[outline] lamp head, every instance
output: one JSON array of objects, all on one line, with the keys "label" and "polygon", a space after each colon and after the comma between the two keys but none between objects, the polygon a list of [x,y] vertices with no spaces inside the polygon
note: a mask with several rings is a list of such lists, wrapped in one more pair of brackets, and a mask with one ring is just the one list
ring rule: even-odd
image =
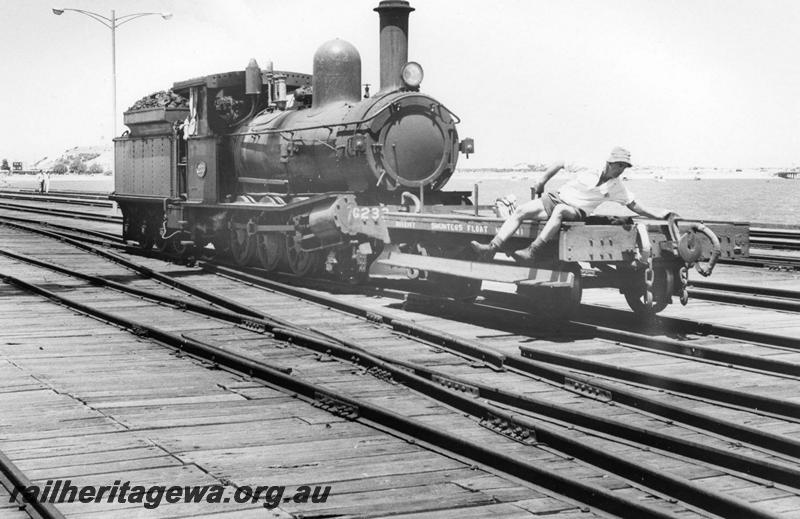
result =
[{"label": "lamp head", "polygon": [[64,9],[62,9],[52,8],[52,10],[53,14],[58,15],[60,15],[64,13]]},{"label": "lamp head", "polygon": [[169,12],[164,12],[166,13],[160,13],[162,18],[165,20],[167,20],[171,19],[173,15]]}]

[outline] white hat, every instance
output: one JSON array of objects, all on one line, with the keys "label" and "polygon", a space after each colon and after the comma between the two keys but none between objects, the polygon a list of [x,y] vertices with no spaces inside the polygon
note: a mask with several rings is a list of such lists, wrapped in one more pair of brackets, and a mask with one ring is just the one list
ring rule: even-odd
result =
[{"label": "white hat", "polygon": [[618,162],[627,163],[628,167],[632,167],[631,160],[631,155],[629,151],[621,147],[616,147],[612,149],[610,154],[607,160],[608,163],[613,163]]}]

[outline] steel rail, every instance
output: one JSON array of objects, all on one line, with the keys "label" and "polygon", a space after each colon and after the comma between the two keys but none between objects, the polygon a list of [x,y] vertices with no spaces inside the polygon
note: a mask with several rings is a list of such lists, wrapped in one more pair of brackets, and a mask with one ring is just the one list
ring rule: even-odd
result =
[{"label": "steel rail", "polygon": [[787,311],[800,312],[800,300],[793,301],[774,297],[736,293],[724,289],[688,288],[689,297],[696,299],[762,308]]},{"label": "steel rail", "polygon": [[69,211],[53,208],[35,207],[3,202],[0,202],[0,209],[5,209],[43,214],[48,214],[56,216],[85,220],[107,222],[122,222],[122,217],[114,215],[102,215],[97,213],[93,213],[76,211]]},{"label": "steel rail", "polygon": [[[577,376],[566,371],[543,369],[545,365],[541,363],[532,363],[528,359],[508,357],[478,343],[450,335],[413,323],[395,319],[372,309],[358,306],[309,290],[242,273],[231,269],[203,262],[202,268],[207,271],[246,280],[253,284],[290,294],[375,321],[382,322],[404,333],[436,344],[461,354],[468,355],[498,370],[513,363],[516,368],[563,384],[565,379]],[[610,386],[598,386],[597,382],[587,379],[582,382],[614,393],[618,402],[621,397],[632,407],[644,409],[669,418],[674,419],[775,451],[796,456],[799,444],[779,435],[768,434],[753,428],[717,420],[710,420],[702,414],[689,411]],[[64,239],[69,243],[86,250],[90,250],[125,265],[145,275],[153,277],[170,285],[201,297],[203,292],[192,286],[153,271],[107,251],[83,244],[76,240]],[[212,302],[234,311],[241,306],[233,301],[215,295]],[[48,231],[33,228],[32,231],[48,235]],[[460,308],[459,312],[464,313],[465,308]],[[49,234],[59,240],[57,235]]]},{"label": "steel rail", "polygon": [[766,372],[770,374],[788,375],[800,379],[800,364],[758,356],[739,353],[707,347],[699,344],[694,344],[689,341],[682,341],[666,337],[658,337],[638,332],[605,326],[590,322],[575,319],[569,323],[578,331],[589,333],[593,336],[611,341],[620,341],[650,351],[661,352],[719,363]]},{"label": "steel rail", "polygon": [[[405,435],[411,436],[441,449],[485,465],[505,474],[509,474],[612,513],[628,517],[650,517],[664,519],[673,516],[663,511],[636,500],[623,497],[604,488],[579,481],[455,435],[362,400],[290,375],[266,364],[193,339],[186,335],[178,335],[80,303],[64,296],[9,275],[0,274],[4,281],[98,319],[134,331],[168,347],[212,362],[216,365],[253,377],[297,395],[336,415],[349,419],[374,423]],[[777,516],[737,498],[713,493],[699,485],[654,471],[653,477],[659,479],[676,494],[685,494],[702,508],[721,515],[773,518]],[[295,340],[316,341],[319,346],[328,349],[337,345],[286,330]],[[418,384],[429,384],[432,391],[455,396],[452,392],[407,372],[407,378],[416,377]],[[473,399],[462,398],[462,404],[476,412],[483,407]],[[530,425],[528,421],[508,415],[509,422]],[[592,450],[577,440],[572,440],[578,450]],[[627,462],[631,469],[641,473],[639,464]],[[493,410],[492,416],[503,417],[506,413],[500,410]],[[598,450],[597,456],[610,456]]]},{"label": "steel rail", "polygon": [[726,283],[712,282],[700,280],[689,281],[689,295],[693,298],[723,302],[734,304],[743,304],[749,306],[800,312],[800,291],[770,287],[750,285],[741,285]]},{"label": "steel rail", "polygon": [[564,354],[543,351],[520,345],[522,356],[544,362],[603,376],[658,388],[725,404],[737,408],[769,413],[794,419],[800,419],[800,404],[771,398],[742,391],[734,390],[694,381],[688,381],[623,367],[618,365],[612,365]]},{"label": "steel rail", "polygon": [[51,502],[43,502],[38,499],[28,499],[26,495],[22,490],[32,486],[32,482],[27,477],[13,462],[6,454],[0,451],[0,481],[16,499],[19,504],[19,509],[24,511],[35,519],[65,519],[65,517]]},{"label": "steel rail", "polygon": [[745,285],[699,280],[689,280],[689,288],[693,288],[723,291],[755,295],[776,298],[781,298],[800,301],[800,290],[782,289],[769,286]]},{"label": "steel rail", "polygon": [[[392,327],[395,331],[424,340],[458,354],[467,355],[496,369],[514,369],[533,376],[547,379],[559,385],[573,385],[567,382],[573,380],[611,395],[612,400],[620,404],[678,421],[760,447],[794,457],[800,452],[800,442],[787,437],[770,433],[738,423],[712,418],[681,406],[667,403],[621,388],[544,363],[525,358],[520,355],[505,355],[475,341],[443,333],[410,321],[398,319],[385,312],[342,301],[334,297],[212,264],[204,263],[200,266],[207,271],[246,281],[252,284],[298,297]],[[519,315],[509,316],[509,309],[485,308],[477,309],[473,306],[450,301],[454,313],[472,322],[485,321],[496,326],[499,321],[509,320],[513,326],[519,326]]]},{"label": "steel rail", "polygon": [[[108,193],[93,191],[81,191],[59,190],[50,190],[44,195],[55,198],[79,198],[91,200],[108,200]],[[42,194],[36,189],[0,189],[0,194],[18,194],[35,196]]]},{"label": "steel rail", "polygon": [[[371,368],[385,369],[385,365],[380,365],[374,359],[384,363],[402,367],[426,379],[457,391],[471,391],[476,396],[536,413],[569,423],[633,441],[655,448],[687,456],[731,470],[742,472],[800,488],[800,470],[794,470],[790,468],[673,437],[654,431],[646,430],[538,399],[502,390],[449,375],[443,372],[416,364],[369,352],[364,346],[355,341],[341,339],[311,327],[306,330],[292,323],[276,319],[243,306],[244,314],[191,303],[174,297],[158,295],[99,277],[83,273],[36,258],[6,250],[0,248],[0,254],[87,281],[95,286],[103,286],[240,325],[252,330],[273,333],[277,339],[286,339],[295,344],[306,346],[329,355],[333,350],[337,357]],[[396,379],[403,379],[404,372],[395,370],[390,374]],[[309,332],[315,335],[309,339]],[[338,344],[344,349],[331,345]]]},{"label": "steel rail", "polygon": [[[795,418],[800,418],[800,404],[782,401],[739,391],[721,389],[711,385],[697,382],[685,381],[623,368],[613,369],[605,367],[601,364],[558,354],[547,356],[543,353],[540,359],[547,358],[547,362],[590,372],[601,372],[605,375],[664,389],[668,389],[740,407],[745,406]],[[471,345],[452,336],[445,336],[436,330],[417,330],[418,325],[410,325],[407,332],[438,344],[445,342],[459,346],[461,353],[486,352],[486,348],[480,345]],[[281,287],[277,283],[257,278],[261,280],[255,282],[263,286],[272,286],[279,290],[315,300],[327,305],[346,310],[347,303],[338,303],[320,294],[316,294],[308,290],[285,286]],[[797,370],[796,366],[775,361],[763,360],[753,357],[752,362],[770,366],[782,370]],[[204,263],[200,266],[208,271],[235,274],[232,270]],[[374,311],[364,309],[359,312],[366,316]],[[605,329],[607,334],[615,333],[614,329]],[[707,349],[706,355],[716,354],[712,350]],[[486,353],[481,353],[484,361],[488,358]],[[685,349],[685,344],[672,344]],[[640,336],[650,341],[650,337]],[[735,355],[731,355],[727,358],[733,359]],[[529,350],[527,355],[533,355]]]},{"label": "steel rail", "polygon": [[[600,416],[574,409],[570,406],[553,403],[547,400],[504,390],[414,363],[371,352],[357,341],[348,340],[311,328],[312,332],[325,336],[328,340],[389,364],[395,365],[455,391],[465,392],[487,400],[545,416],[577,426],[636,442],[643,445],[685,456],[731,470],[742,472],[791,486],[800,488],[800,470],[791,465],[781,465],[704,445],[651,430],[633,426]],[[584,390],[576,389],[582,384],[575,384],[573,391],[587,397],[602,401],[611,396],[602,391],[591,391],[589,386]],[[281,333],[275,330],[276,338]],[[799,450],[795,457],[800,456]],[[296,335],[293,342],[297,342]]]},{"label": "steel rail", "polygon": [[[30,224],[59,230],[71,234],[64,234],[63,237],[81,239],[89,243],[99,244],[118,245],[128,248],[119,236],[104,232],[48,222],[40,222],[18,217],[4,215],[0,215],[0,225],[6,225],[12,227],[24,228],[26,230],[33,230],[24,224]],[[94,237],[89,238],[72,233],[79,233]]]},{"label": "steel rail", "polygon": [[157,280],[166,285],[180,289],[190,294],[202,297],[208,301],[223,308],[236,309],[243,308],[240,304],[228,298],[206,292],[198,288],[139,264],[110,251],[83,242],[77,239],[62,236],[54,232],[26,225],[13,223],[9,225],[43,235],[63,242],[113,261],[142,275]]},{"label": "steel rail", "polygon": [[[750,330],[706,321],[697,321],[683,318],[668,316],[656,316],[657,320],[662,329],[685,334],[712,335],[765,345],[781,347],[800,351],[800,338],[759,331]],[[582,305],[582,313],[589,314],[603,322],[613,321],[619,322],[631,316],[630,312],[608,308],[586,305]]]},{"label": "steel rail", "polygon": [[750,254],[747,258],[733,259],[719,259],[718,264],[725,264],[749,267],[756,267],[760,268],[769,267],[783,268],[787,267],[800,268],[800,256],[795,258],[784,256],[774,256],[758,254]]},{"label": "steel rail", "polygon": [[612,341],[617,341],[632,345],[644,350],[665,353],[738,367],[761,371],[771,374],[786,375],[791,377],[800,378],[800,364],[764,357],[739,353],[707,347],[700,344],[664,337],[660,337],[626,329],[608,327],[594,322],[581,319],[573,319],[569,324],[577,332]]},{"label": "steel rail", "polygon": [[33,202],[45,202],[60,203],[70,205],[81,205],[99,207],[114,208],[114,202],[110,200],[79,198],[70,198],[63,196],[54,196],[20,193],[14,194],[0,191],[0,199],[6,199],[21,200]]}]

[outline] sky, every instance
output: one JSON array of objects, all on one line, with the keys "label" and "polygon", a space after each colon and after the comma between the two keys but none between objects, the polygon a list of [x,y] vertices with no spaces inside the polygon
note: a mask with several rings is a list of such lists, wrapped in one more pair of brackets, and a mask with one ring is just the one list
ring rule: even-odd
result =
[{"label": "sky", "polygon": [[[424,0],[411,0],[409,59],[421,63],[426,73],[421,90],[437,98],[461,118],[460,137],[474,137],[476,153],[458,164],[463,167],[497,167],[562,160],[579,165],[601,165],[611,147],[618,145],[631,149],[634,165],[740,168],[800,166],[800,2],[796,0]],[[107,16],[146,12],[171,12],[171,20],[149,15],[122,25],[116,31],[117,133],[123,132],[122,112],[142,97],[192,77],[244,69],[250,59],[273,61],[275,69],[310,73],[314,51],[327,40],[340,38],[355,44],[362,56],[362,83],[379,84],[377,0],[63,0],[0,0],[0,158],[30,162],[72,147],[110,143],[112,132],[111,30],[75,11],[54,16],[51,7],[90,10]]]}]

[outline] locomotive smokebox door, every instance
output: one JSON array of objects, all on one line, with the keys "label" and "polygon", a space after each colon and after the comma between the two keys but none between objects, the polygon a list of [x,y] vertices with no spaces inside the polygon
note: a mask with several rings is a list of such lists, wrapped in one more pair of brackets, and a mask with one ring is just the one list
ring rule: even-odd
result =
[{"label": "locomotive smokebox door", "polygon": [[209,203],[217,203],[219,193],[219,181],[218,138],[214,136],[206,137],[191,137],[188,142],[187,196],[189,201]]}]

